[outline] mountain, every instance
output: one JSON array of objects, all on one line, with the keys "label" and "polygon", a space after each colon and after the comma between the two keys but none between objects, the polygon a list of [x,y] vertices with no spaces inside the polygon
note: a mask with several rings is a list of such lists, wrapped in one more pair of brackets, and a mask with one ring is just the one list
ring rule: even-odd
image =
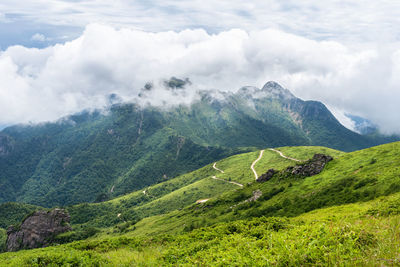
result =
[{"label": "mountain", "polygon": [[[94,237],[72,243],[35,250],[0,254],[0,264],[16,266],[30,266],[36,263],[67,265],[181,265],[230,265],[234,264],[257,266],[267,263],[277,265],[333,265],[339,263],[345,265],[378,265],[384,261],[395,262],[398,256],[400,231],[398,225],[400,217],[400,171],[399,167],[400,141],[349,153],[342,152],[322,147],[283,147],[235,155],[173,179],[148,188],[144,192],[138,191],[107,202],[69,206],[74,231],[56,237],[60,243],[69,242],[82,235],[83,219],[90,217],[95,220],[87,220],[90,226],[103,220],[101,213],[115,219],[117,226],[104,228]],[[322,153],[334,157],[320,173],[310,177],[298,176],[284,172],[291,166],[302,166],[300,162],[309,159],[315,153]],[[150,211],[162,206],[165,210],[139,221],[129,219],[129,204],[138,214],[140,209]],[[281,171],[264,183],[256,182],[251,166],[260,174],[271,168]],[[199,186],[199,182],[214,183],[214,192],[209,196],[209,188]],[[196,184],[197,191],[188,189],[191,184]],[[137,203],[138,196],[144,196],[143,203]],[[0,228],[0,240],[5,238]],[[218,188],[218,183],[226,185]]]},{"label": "mountain", "polygon": [[364,135],[373,134],[379,131],[378,127],[368,120],[359,116],[348,114],[344,114],[353,121],[354,125],[354,129],[359,133]]},{"label": "mountain", "polygon": [[[199,92],[199,97],[190,105],[178,105],[170,107],[146,106],[140,103],[145,102],[146,94],[154,89],[151,84],[147,84],[138,97],[138,102],[129,104],[118,103],[118,97],[114,95],[110,98],[111,106],[104,111],[85,112],[64,118],[56,122],[33,125],[19,125],[9,127],[0,132],[0,202],[15,201],[48,207],[69,205],[78,203],[102,201],[167,180],[225,157],[257,148],[291,145],[320,145],[347,151],[360,149],[391,140],[379,136],[369,137],[355,133],[342,126],[322,103],[314,101],[302,101],[275,82],[269,82],[261,89],[250,87],[243,87],[235,93],[223,92],[212,90]],[[173,94],[184,92],[190,81],[173,78],[165,83],[165,89]]]}]

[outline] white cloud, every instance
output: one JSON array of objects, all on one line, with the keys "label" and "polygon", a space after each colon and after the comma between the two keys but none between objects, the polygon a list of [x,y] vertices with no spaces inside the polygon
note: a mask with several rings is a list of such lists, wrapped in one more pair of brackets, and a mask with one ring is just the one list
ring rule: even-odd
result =
[{"label": "white cloud", "polygon": [[381,1],[367,0],[330,0],[326,1],[312,0],[293,1],[269,0],[242,1],[236,0],[194,0],[190,1],[172,0],[122,0],[118,1],[100,0],[83,1],[69,0],[27,0],[23,1],[7,0],[1,0],[0,9],[5,14],[17,15],[13,20],[21,19],[30,21],[34,24],[62,25],[83,27],[91,23],[102,23],[119,27],[128,27],[156,32],[170,30],[181,30],[189,28],[204,28],[213,32],[217,32],[234,28],[240,28],[248,31],[269,28],[276,28],[313,39],[325,39],[347,41],[361,43],[368,41],[375,43],[398,39],[400,31],[399,1],[385,0]]},{"label": "white cloud", "polygon": [[31,40],[40,42],[44,42],[48,40],[48,39],[45,35],[38,33],[34,34],[31,38]]},{"label": "white cloud", "polygon": [[[112,27],[96,24],[90,24],[79,39],[43,49],[27,48],[19,46],[10,47],[0,54],[0,124],[57,119],[61,116],[86,108],[101,107],[106,103],[104,96],[115,93],[129,100],[136,95],[146,82],[151,81],[157,83],[162,79],[172,77],[189,77],[193,83],[185,95],[172,96],[161,90],[151,96],[151,101],[156,104],[164,101],[187,102],[194,97],[194,90],[214,88],[224,90],[233,91],[244,85],[255,85],[261,87],[267,80],[275,80],[291,90],[297,95],[306,99],[322,100],[338,114],[345,112],[367,117],[387,131],[400,133],[400,106],[397,102],[400,98],[399,86],[400,82],[400,50],[396,50],[396,44],[385,49],[356,47],[357,49],[332,41],[317,41],[273,29],[246,31],[237,29],[226,31],[211,35],[203,30],[186,30],[178,32],[166,32],[152,33],[124,28],[117,30]],[[346,122],[350,128],[352,123]]]},{"label": "white cloud", "polygon": [[0,14],[0,22],[3,22],[1,23],[7,22],[7,20],[5,14],[1,13]]}]

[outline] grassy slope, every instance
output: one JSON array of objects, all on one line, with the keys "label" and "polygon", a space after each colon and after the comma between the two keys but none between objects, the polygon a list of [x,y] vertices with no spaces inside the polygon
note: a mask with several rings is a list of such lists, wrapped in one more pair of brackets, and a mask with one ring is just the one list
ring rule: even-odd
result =
[{"label": "grassy slope", "polygon": [[[195,228],[201,226],[210,225],[221,221],[225,222],[237,219],[243,219],[256,216],[294,216],[323,207],[370,200],[380,196],[400,191],[400,143],[394,143],[359,151],[344,154],[328,164],[324,172],[315,176],[303,179],[282,179],[275,178],[262,184],[254,183],[241,189],[225,193],[217,199],[213,199],[199,206],[191,206],[179,211],[169,214],[144,219],[136,225],[136,229],[132,234],[141,234],[156,233],[181,230],[188,226]],[[240,202],[251,197],[253,190],[262,190],[263,194],[260,201],[235,206]],[[293,148],[281,148],[288,156],[301,158],[301,152],[295,153]]]},{"label": "grassy slope", "polygon": [[[37,260],[62,263],[101,263],[113,265],[122,264],[211,264],[227,264],[232,263],[252,265],[269,263],[278,265],[321,264],[398,264],[399,240],[400,204],[400,168],[400,143],[394,143],[346,154],[330,151],[335,158],[321,174],[309,178],[275,177],[271,180],[262,184],[254,183],[241,189],[231,190],[203,204],[191,205],[185,208],[161,215],[146,218],[135,225],[128,233],[121,235],[104,232],[93,239],[45,249],[2,254],[0,258],[0,264],[30,265]],[[232,157],[232,170],[245,172],[245,168],[258,156],[258,151],[236,156],[244,158],[239,161]],[[286,147],[280,149],[287,156],[304,159],[315,152],[304,149]],[[266,151],[265,158],[259,162],[260,166],[265,165],[264,171],[271,167],[279,169],[288,165],[278,160],[276,167],[269,164],[275,159],[274,153]],[[250,196],[255,189],[263,191],[263,197],[256,202],[236,205]],[[221,175],[209,165],[201,169],[205,175]],[[227,178],[230,174],[227,159],[216,164],[219,169],[226,169]],[[272,219],[255,218],[263,215],[286,216],[295,216],[289,219],[280,218]],[[157,235],[163,233],[180,234],[176,237]],[[184,232],[207,225],[211,226],[186,233]],[[246,181],[246,176],[237,175],[239,181]],[[242,160],[247,163],[242,168],[238,166]],[[206,178],[197,181],[217,181]],[[123,201],[118,199],[112,202]]]},{"label": "grassy slope", "polygon": [[[135,220],[155,215],[162,214],[183,208],[196,202],[196,200],[216,197],[226,192],[235,191],[241,188],[236,185],[211,178],[213,176],[229,181],[234,181],[244,184],[254,181],[254,175],[250,168],[251,163],[257,158],[260,152],[256,151],[232,156],[220,161],[216,164],[218,168],[224,170],[223,174],[213,168],[211,164],[193,172],[183,175],[162,183],[146,188],[144,194],[142,190],[105,202],[93,204],[81,204],[68,207],[72,220],[72,224],[88,224],[98,227],[107,227],[126,220]],[[293,161],[282,158],[275,152],[269,151],[265,151],[263,158],[257,164],[257,171],[261,174],[270,168],[281,169],[293,164]],[[282,150],[288,150],[290,156],[303,159],[311,157],[315,153],[326,152],[333,156],[341,155],[342,152],[321,147],[286,147]],[[120,217],[116,216],[121,213]]]},{"label": "grassy slope", "polygon": [[4,249],[5,251],[5,245],[7,237],[6,230],[1,228],[0,229],[0,254]]},{"label": "grassy slope", "polygon": [[[0,266],[41,266],[37,263],[70,264],[83,264],[87,266],[96,266],[100,264],[104,266],[159,265],[224,265],[228,264],[262,266],[266,264],[283,266],[292,265],[395,265],[400,263],[398,255],[400,248],[400,210],[396,204],[400,204],[400,193],[366,202],[332,207],[313,211],[290,219],[280,218],[257,218],[220,224],[175,236],[141,237],[133,237],[125,235],[82,241],[60,246],[10,253],[0,254]],[[397,206],[394,210],[391,206]],[[381,211],[378,216],[377,210]]]}]

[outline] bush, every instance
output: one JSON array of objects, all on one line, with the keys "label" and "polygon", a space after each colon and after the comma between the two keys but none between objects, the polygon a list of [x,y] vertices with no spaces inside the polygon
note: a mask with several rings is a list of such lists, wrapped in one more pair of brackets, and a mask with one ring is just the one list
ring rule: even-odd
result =
[{"label": "bush", "polygon": [[60,234],[55,237],[54,242],[55,243],[63,244],[65,243],[69,243],[75,241],[86,239],[92,236],[93,236],[99,232],[99,229],[98,229],[94,227],[84,227],[84,228],[77,230]]}]

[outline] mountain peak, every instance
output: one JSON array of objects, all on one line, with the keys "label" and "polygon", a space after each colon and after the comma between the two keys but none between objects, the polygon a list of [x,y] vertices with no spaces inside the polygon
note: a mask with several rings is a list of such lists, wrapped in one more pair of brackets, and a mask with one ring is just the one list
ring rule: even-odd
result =
[{"label": "mountain peak", "polygon": [[263,86],[262,90],[269,90],[271,88],[283,90],[284,88],[278,83],[274,81],[269,81]]},{"label": "mountain peak", "polygon": [[289,91],[289,90],[282,87],[281,85],[274,81],[268,81],[262,88],[261,90],[269,93],[274,96],[284,99],[291,99],[296,97]]}]

